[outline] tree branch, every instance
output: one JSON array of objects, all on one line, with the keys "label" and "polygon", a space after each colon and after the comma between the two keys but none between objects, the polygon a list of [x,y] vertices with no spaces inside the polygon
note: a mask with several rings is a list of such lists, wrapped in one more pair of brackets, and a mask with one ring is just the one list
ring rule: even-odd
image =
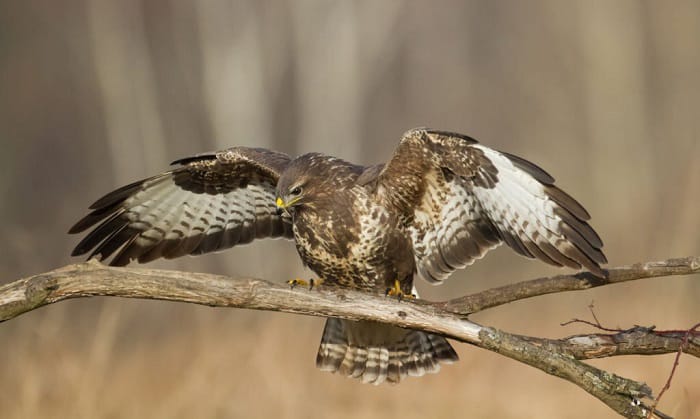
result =
[{"label": "tree branch", "polygon": [[[148,269],[111,268],[94,261],[72,265],[0,286],[0,322],[8,320],[28,311],[69,298],[100,296],[112,296],[179,301],[213,306],[278,311],[317,316],[329,316],[355,320],[372,320],[442,334],[451,338],[493,351],[574,383],[603,402],[621,415],[638,418],[646,417],[653,399],[651,389],[644,384],[603,371],[580,361],[586,359],[629,354],[658,354],[676,352],[683,344],[683,352],[700,357],[700,337],[697,332],[675,331],[663,332],[641,327],[609,334],[578,335],[558,340],[516,335],[469,321],[466,314],[527,298],[550,293],[583,289],[642,278],[693,273],[700,271],[700,256],[661,262],[640,264],[608,270],[608,278],[600,280],[587,274],[565,275],[522,282],[441,303],[428,303],[420,300],[399,302],[394,299],[345,289],[323,287],[318,291],[299,290],[257,279],[235,279],[217,275]],[[657,417],[668,417],[657,411]]]},{"label": "tree branch", "polygon": [[700,256],[682,258],[676,258],[658,262],[637,263],[633,265],[609,269],[605,270],[607,278],[599,278],[587,272],[582,272],[571,275],[561,275],[525,281],[490,289],[474,294],[458,298],[441,303],[440,307],[451,312],[461,314],[472,314],[490,308],[525,299],[548,294],[570,291],[577,291],[640,279],[692,274],[700,272]]}]

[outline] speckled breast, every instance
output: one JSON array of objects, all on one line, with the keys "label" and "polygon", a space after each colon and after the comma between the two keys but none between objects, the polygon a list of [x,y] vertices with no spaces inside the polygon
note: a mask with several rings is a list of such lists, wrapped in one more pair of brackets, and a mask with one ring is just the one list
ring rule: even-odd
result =
[{"label": "speckled breast", "polygon": [[[312,209],[305,209],[294,216],[293,224],[297,250],[305,264],[326,282],[348,287],[383,292],[397,279],[403,282],[412,279],[414,269],[413,254],[411,243],[406,234],[397,227],[397,222],[392,218],[387,210],[361,191],[352,195],[354,199],[340,200],[336,198],[333,205],[317,205]],[[338,205],[345,201],[350,205]]]}]

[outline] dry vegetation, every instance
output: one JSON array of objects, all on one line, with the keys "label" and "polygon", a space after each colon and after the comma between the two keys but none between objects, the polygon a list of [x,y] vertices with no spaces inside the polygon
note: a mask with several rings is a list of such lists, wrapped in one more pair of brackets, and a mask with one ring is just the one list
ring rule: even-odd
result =
[{"label": "dry vegetation", "polygon": [[[315,149],[365,163],[386,159],[403,130],[419,125],[456,130],[539,163],[589,209],[612,265],[700,254],[700,144],[697,117],[700,106],[700,5],[696,2],[560,2],[556,1],[442,2],[440,8],[421,2],[270,2],[69,1],[0,2],[0,179],[3,282],[66,264],[74,240],[64,232],[100,192],[158,171],[174,158],[236,144],[269,146],[292,154]],[[276,417],[285,418],[366,417],[547,417],[586,418],[611,416],[606,407],[571,385],[488,352],[457,344],[462,361],[435,375],[412,380],[395,387],[371,387],[315,370],[313,363],[322,325],[319,319],[157,302],[93,299],[53,305],[0,325],[0,413],[9,418],[78,417]],[[700,319],[699,285],[681,277],[662,281],[650,280],[525,301],[478,314],[474,320],[513,332],[553,337],[589,331],[584,325],[558,326],[572,317],[586,317],[591,300],[601,321],[610,326],[654,325],[667,329],[688,328]],[[159,263],[155,266],[284,280],[303,273],[291,245],[273,240],[206,257]],[[440,288],[421,286],[425,298],[441,299],[555,271],[500,248]],[[700,418],[700,360],[685,356],[660,409],[679,418]],[[673,362],[673,356],[601,359],[592,363],[660,389]]]}]

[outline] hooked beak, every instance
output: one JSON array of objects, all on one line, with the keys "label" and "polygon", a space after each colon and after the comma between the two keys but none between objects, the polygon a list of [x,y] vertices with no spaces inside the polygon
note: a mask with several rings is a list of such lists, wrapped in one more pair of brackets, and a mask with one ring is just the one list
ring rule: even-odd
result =
[{"label": "hooked beak", "polygon": [[285,212],[286,207],[284,202],[282,198],[281,197],[277,197],[276,202],[276,207],[277,207],[276,211],[278,216],[283,215],[286,211]]},{"label": "hooked beak", "polygon": [[284,201],[285,200],[278,196],[276,202],[275,200],[275,205],[277,205],[277,215],[281,216],[283,218],[291,218],[292,214],[289,213],[289,207],[297,201],[294,198],[292,201],[288,202],[284,202]]},{"label": "hooked beak", "polygon": [[298,199],[298,198],[293,199],[289,202],[285,202],[281,197],[277,197],[276,202],[277,211],[277,215],[281,216],[286,218],[291,216],[289,209]]}]

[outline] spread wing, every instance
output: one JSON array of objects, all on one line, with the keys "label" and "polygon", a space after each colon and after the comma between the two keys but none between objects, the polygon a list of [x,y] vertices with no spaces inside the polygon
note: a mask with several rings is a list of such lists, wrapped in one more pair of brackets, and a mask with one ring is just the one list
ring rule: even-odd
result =
[{"label": "spread wing", "polygon": [[590,216],[578,202],[554,185],[554,179],[542,169],[524,159],[491,149],[464,135],[428,129],[415,129],[405,133],[394,155],[380,174],[378,180],[379,191],[402,218],[412,238],[418,270],[421,276],[432,281],[441,281],[456,269],[467,266],[503,241],[522,256],[539,259],[553,265],[587,269],[599,276],[604,275],[599,265],[608,262],[601,250],[603,245],[601,239],[587,222]]},{"label": "spread wing", "polygon": [[80,233],[96,225],[73,250],[73,256],[91,252],[89,257],[98,256],[103,260],[117,252],[110,264],[118,266],[125,265],[135,258],[142,263],[162,257],[167,258],[206,253],[250,242],[256,238],[273,237],[293,238],[291,223],[277,214],[275,203],[275,188],[280,174],[291,160],[287,155],[264,149],[236,147],[220,152],[203,154],[179,160],[173,163],[182,165],[165,173],[124,186],[102,197],[90,207],[92,211],[73,226],[68,233]]}]

